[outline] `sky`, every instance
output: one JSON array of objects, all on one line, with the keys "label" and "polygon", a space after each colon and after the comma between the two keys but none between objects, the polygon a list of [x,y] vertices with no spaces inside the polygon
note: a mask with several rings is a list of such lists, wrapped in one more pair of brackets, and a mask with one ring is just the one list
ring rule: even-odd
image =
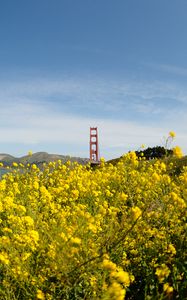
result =
[{"label": "sky", "polygon": [[146,147],[164,146],[168,133],[173,130],[176,134],[176,138],[170,146],[180,145],[183,151],[187,155],[187,37],[187,0],[34,0],[30,1],[20,0],[0,0],[0,153],[8,153],[18,157],[26,154],[30,149],[34,152],[43,151],[65,155],[89,157],[89,128],[98,126],[100,155],[108,159],[118,157],[131,150],[139,150],[143,143]]}]

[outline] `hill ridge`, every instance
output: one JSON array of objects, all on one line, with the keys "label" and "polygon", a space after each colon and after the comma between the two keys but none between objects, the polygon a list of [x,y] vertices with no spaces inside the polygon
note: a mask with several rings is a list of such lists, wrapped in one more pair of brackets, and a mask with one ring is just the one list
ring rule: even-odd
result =
[{"label": "hill ridge", "polygon": [[19,157],[15,157],[9,154],[5,153],[0,153],[0,162],[1,162],[5,165],[10,165],[14,162],[21,163],[29,163],[33,164],[33,163],[38,164],[45,163],[43,162],[49,163],[47,162],[61,160],[65,163],[69,160],[73,162],[77,162],[81,164],[86,164],[89,160],[88,158],[74,157],[75,156],[56,154],[49,154],[48,152],[42,151],[38,151],[40,152],[36,152],[31,155],[26,155]]}]

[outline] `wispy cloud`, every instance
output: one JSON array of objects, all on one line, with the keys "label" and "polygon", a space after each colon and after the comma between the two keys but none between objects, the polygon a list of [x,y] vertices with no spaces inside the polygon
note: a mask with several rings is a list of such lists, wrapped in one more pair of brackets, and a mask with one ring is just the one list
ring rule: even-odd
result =
[{"label": "wispy cloud", "polygon": [[187,75],[187,68],[181,67],[174,65],[168,64],[152,63],[147,63],[144,65],[146,65],[156,70],[172,74],[186,77]]},{"label": "wispy cloud", "polygon": [[153,111],[156,99],[162,99],[163,105],[159,108],[164,110],[164,101],[167,100],[177,103],[183,103],[187,104],[187,88],[184,86],[175,85],[171,83],[155,81],[153,82],[150,81],[146,82],[129,81],[128,79],[115,79],[99,77],[101,78],[93,77],[89,78],[83,77],[65,77],[54,79],[47,78],[45,79],[38,78],[29,80],[23,80],[11,82],[0,82],[0,100],[2,104],[5,101],[29,100],[36,101],[58,101],[64,104],[68,103],[70,107],[76,104],[87,107],[92,105],[99,106],[106,110],[111,110],[111,105],[115,104],[115,108],[113,105],[113,109],[119,108],[119,110],[127,104],[131,108],[131,101],[134,104],[139,103],[148,105],[152,105]]},{"label": "wispy cloud", "polygon": [[[162,136],[167,134],[170,130],[176,131],[178,143],[187,151],[186,140],[187,131],[186,128],[186,115],[187,111],[185,99],[187,95],[187,91],[185,87],[181,90],[176,86],[163,84],[158,82],[146,83],[129,82],[128,80],[116,80],[100,78],[91,78],[87,79],[79,78],[61,78],[59,79],[37,79],[0,83],[0,144],[6,144],[15,143],[31,145],[31,147],[35,147],[35,145],[50,144],[56,145],[56,152],[60,152],[58,146],[64,144],[69,145],[69,153],[61,153],[64,154],[87,156],[89,127],[94,125],[99,127],[101,150],[101,154],[107,157],[114,157],[132,149],[138,149],[143,142],[148,146],[162,143]],[[152,119],[155,113],[159,119],[153,123]],[[147,115],[147,122],[143,121]],[[98,113],[102,110],[102,114]]]},{"label": "wispy cloud", "polygon": [[143,126],[139,123],[132,122],[118,121],[107,119],[82,118],[78,116],[59,113],[51,112],[49,108],[42,109],[42,107],[32,107],[32,112],[28,113],[28,109],[25,105],[22,115],[19,111],[14,110],[14,116],[12,113],[10,123],[5,126],[6,127],[0,129],[1,143],[21,143],[33,146],[38,143],[40,144],[45,143],[54,143],[61,144],[65,143],[72,146],[71,155],[76,155],[76,147],[82,147],[82,149],[88,149],[89,131],[90,126],[99,126],[99,131],[101,150],[101,154],[109,157],[113,152],[113,155],[121,154],[129,150],[136,149],[143,143],[155,144],[155,142],[159,143],[161,139],[163,130],[159,127],[152,128]]}]

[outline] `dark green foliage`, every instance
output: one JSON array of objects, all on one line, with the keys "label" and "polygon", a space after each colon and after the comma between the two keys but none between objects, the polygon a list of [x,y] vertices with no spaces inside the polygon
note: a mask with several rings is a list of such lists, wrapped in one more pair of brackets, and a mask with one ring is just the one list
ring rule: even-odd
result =
[{"label": "dark green foliage", "polygon": [[139,151],[135,151],[135,152],[138,157],[142,157],[143,156],[147,160],[158,158],[163,158],[167,156],[172,156],[173,154],[173,150],[168,149],[164,149],[166,148],[159,146],[155,146],[157,147],[148,147],[147,149]]}]

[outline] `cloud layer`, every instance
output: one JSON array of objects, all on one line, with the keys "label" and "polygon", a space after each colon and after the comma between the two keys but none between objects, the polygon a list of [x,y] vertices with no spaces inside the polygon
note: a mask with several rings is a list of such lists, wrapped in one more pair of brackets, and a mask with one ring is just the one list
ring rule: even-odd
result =
[{"label": "cloud layer", "polygon": [[[176,131],[177,135],[177,143],[181,145],[185,152],[187,151],[186,142],[186,138],[187,88],[176,86],[172,84],[164,84],[160,82],[147,82],[149,83],[130,81],[125,79],[113,80],[110,78],[73,78],[65,76],[57,79],[24,79],[17,81],[0,83],[0,104],[1,108],[0,113],[0,145],[7,145],[7,150],[11,155],[11,150],[16,143],[20,145],[26,145],[37,150],[41,147],[47,147],[46,152],[52,148],[46,145],[53,145],[53,149],[62,154],[88,156],[89,126],[99,126],[101,156],[108,158],[118,156],[131,149],[138,149],[142,143],[151,146],[162,143],[162,137],[172,130]],[[67,151],[69,153],[61,153]]]}]

